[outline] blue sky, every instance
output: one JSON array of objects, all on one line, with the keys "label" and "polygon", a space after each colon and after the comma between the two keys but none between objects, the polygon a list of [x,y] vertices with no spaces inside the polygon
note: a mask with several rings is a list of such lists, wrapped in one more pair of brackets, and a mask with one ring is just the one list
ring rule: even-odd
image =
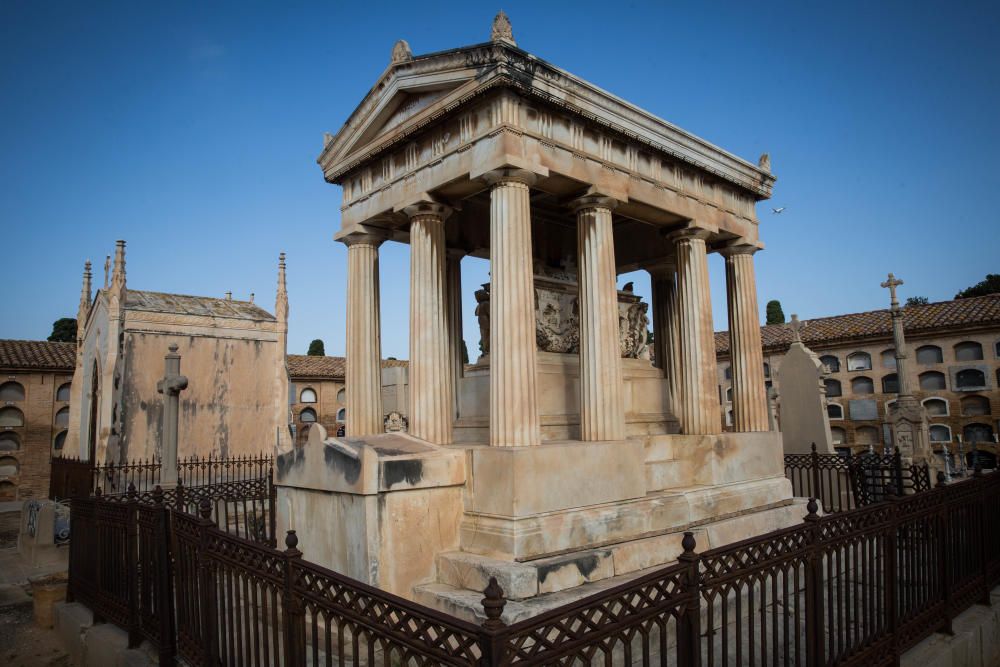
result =
[{"label": "blue sky", "polygon": [[[385,67],[395,39],[406,38],[416,54],[486,41],[497,3],[29,2],[0,3],[0,147],[0,204],[6,291],[0,338],[45,338],[58,316],[75,316],[83,261],[90,258],[99,269],[117,238],[127,238],[130,287],[201,295],[256,294],[258,303],[273,308],[277,253],[288,252],[291,309],[290,351],[303,353],[312,337],[323,338],[329,354],[343,354],[346,250],[330,238],[339,225],[339,189],[324,182],[316,161],[325,131],[336,132]],[[804,318],[884,307],[888,295],[877,286],[890,269],[906,281],[901,294],[942,299],[1000,269],[997,258],[1000,127],[1000,3],[992,2],[690,2],[503,2],[520,46],[748,160],[768,150],[777,179],[774,199],[758,206],[766,252],[756,255],[760,306],[773,297]],[[387,243],[382,252],[383,351],[386,356],[407,357],[408,247]],[[486,261],[465,261],[465,339],[476,356],[473,287],[486,280]],[[726,328],[724,278],[720,257],[711,258],[715,328]],[[639,294],[649,295],[645,274],[628,274]],[[771,205],[787,207],[780,217],[770,214]]]}]

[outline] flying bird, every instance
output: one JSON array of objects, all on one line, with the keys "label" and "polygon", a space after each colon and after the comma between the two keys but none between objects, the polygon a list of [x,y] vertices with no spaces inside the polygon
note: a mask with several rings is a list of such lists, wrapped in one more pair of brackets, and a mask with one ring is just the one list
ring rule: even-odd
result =
[{"label": "flying bird", "polygon": [[774,214],[781,214],[785,209],[785,207],[781,207],[779,208],[772,208],[773,215]]}]

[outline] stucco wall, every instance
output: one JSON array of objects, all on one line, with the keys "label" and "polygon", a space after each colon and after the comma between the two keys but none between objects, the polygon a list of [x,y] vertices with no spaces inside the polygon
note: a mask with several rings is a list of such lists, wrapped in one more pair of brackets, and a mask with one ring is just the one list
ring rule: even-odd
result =
[{"label": "stucco wall", "polygon": [[155,387],[164,374],[164,357],[171,343],[177,343],[181,357],[181,373],[189,378],[188,388],[181,393],[178,444],[179,456],[214,454],[224,456],[259,453],[274,448],[276,433],[274,402],[278,393],[273,370],[283,352],[275,341],[172,335],[144,332],[126,332],[125,370],[123,374],[124,451],[128,459],[145,458],[159,452],[163,398]]}]

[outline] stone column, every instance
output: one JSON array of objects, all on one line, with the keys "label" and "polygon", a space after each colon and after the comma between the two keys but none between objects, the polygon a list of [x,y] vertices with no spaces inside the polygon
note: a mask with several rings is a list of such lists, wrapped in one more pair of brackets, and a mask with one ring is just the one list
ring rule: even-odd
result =
[{"label": "stone column", "polygon": [[415,437],[437,444],[450,444],[452,440],[452,424],[454,416],[454,371],[446,292],[446,269],[444,221],[451,211],[446,206],[431,202],[422,202],[404,209],[410,220],[410,298],[409,433]]},{"label": "stone column", "polygon": [[677,278],[678,300],[678,318],[681,358],[680,420],[684,434],[714,434],[720,431],[721,421],[716,379],[716,362],[706,249],[707,231],[693,228],[674,234],[677,247],[678,274]]},{"label": "stone column", "polygon": [[161,461],[160,486],[166,488],[176,487],[178,479],[178,437],[179,415],[179,393],[188,387],[188,378],[180,374],[180,357],[177,344],[171,344],[165,357],[165,375],[157,384],[157,391],[165,397],[161,419]]},{"label": "stone column", "polygon": [[534,181],[534,175],[520,170],[504,169],[487,173],[484,177],[491,184],[490,255],[491,283],[490,310],[490,446],[530,446],[540,444],[540,427],[537,402],[535,317],[529,187]]},{"label": "stone column", "polygon": [[383,421],[381,395],[380,293],[379,282],[378,249],[384,239],[371,234],[359,233],[344,238],[343,242],[348,246],[348,277],[346,355],[346,435],[353,437],[375,435],[383,432]]},{"label": "stone column", "polygon": [[676,278],[676,260],[669,260],[647,268],[651,278],[654,337],[654,354],[657,367],[664,371],[670,393],[672,410],[676,415],[680,404],[681,380],[681,362],[680,339],[678,323],[678,300]]},{"label": "stone column", "polygon": [[452,374],[454,390],[454,416],[458,418],[458,405],[459,381],[464,375],[464,363],[462,357],[463,336],[462,319],[462,292],[461,259],[465,254],[465,250],[455,249],[448,249],[446,255],[446,294],[450,355],[451,361],[453,365]]},{"label": "stone column", "polygon": [[721,251],[725,258],[733,398],[733,424],[735,432],[769,431],[767,398],[763,368],[763,360],[753,256],[757,248],[750,245],[735,245]]},{"label": "stone column", "polygon": [[577,235],[580,335],[580,417],[581,439],[585,441],[620,440],[625,437],[624,405],[620,354],[615,255],[611,211],[616,202],[607,197],[587,196],[573,203],[577,216]]}]

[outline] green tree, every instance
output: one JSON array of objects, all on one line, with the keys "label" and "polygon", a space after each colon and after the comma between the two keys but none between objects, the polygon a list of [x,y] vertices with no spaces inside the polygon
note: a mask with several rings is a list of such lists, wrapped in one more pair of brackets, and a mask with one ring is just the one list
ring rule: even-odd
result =
[{"label": "green tree", "polygon": [[1000,293],[1000,274],[988,274],[984,280],[957,293],[955,299],[983,296],[996,293]]},{"label": "green tree", "polygon": [[314,339],[310,344],[307,353],[308,356],[325,356],[325,349],[323,341],[320,339]]},{"label": "green tree", "polygon": [[906,299],[905,306],[910,306],[925,305],[929,303],[929,299],[927,297],[919,296],[911,296]]},{"label": "green tree", "polygon": [[766,324],[768,325],[785,323],[785,316],[779,300],[771,300],[766,305]]},{"label": "green tree", "polygon": [[53,342],[75,342],[77,331],[77,320],[74,318],[60,318],[53,323],[53,329],[47,340]]},{"label": "green tree", "polygon": [[469,358],[467,346],[466,341],[465,343],[464,338],[461,342],[461,360],[463,364],[469,364]]}]

